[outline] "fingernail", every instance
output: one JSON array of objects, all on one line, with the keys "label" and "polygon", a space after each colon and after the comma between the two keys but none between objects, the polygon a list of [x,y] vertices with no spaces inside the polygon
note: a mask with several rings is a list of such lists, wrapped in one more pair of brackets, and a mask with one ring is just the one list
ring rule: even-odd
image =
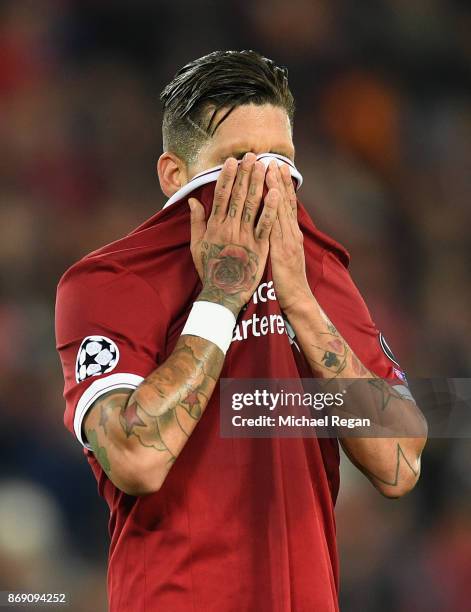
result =
[{"label": "fingernail", "polygon": [[195,201],[193,199],[189,199],[188,202],[190,210],[193,211],[195,205]]}]

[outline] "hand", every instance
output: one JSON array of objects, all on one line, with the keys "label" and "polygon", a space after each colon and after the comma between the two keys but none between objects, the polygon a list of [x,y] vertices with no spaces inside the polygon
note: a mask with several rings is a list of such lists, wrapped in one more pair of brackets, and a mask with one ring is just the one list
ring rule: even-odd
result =
[{"label": "hand", "polygon": [[254,221],[261,203],[266,169],[253,153],[247,153],[238,167],[236,158],[227,159],[217,180],[211,213],[206,226],[203,204],[194,198],[188,199],[191,210],[191,250],[194,262],[203,284],[203,289],[198,299],[210,301],[224,305],[237,315],[241,308],[248,302],[259,283],[264,271],[269,251],[269,238],[276,216],[280,195],[279,189],[275,187],[269,190],[265,198],[262,212],[256,226]]},{"label": "hand", "polygon": [[288,166],[284,164],[280,167],[273,160],[269,166],[266,177],[267,186],[271,190],[278,189],[281,195],[278,207],[278,213],[270,237],[270,255],[275,292],[281,309],[288,315],[294,309],[308,299],[313,298],[306,275],[303,235],[299,227],[297,217],[297,200]]}]

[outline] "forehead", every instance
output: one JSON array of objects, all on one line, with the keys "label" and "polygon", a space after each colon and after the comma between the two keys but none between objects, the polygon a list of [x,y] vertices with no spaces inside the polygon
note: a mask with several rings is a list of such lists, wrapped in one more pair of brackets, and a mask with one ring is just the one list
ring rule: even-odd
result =
[{"label": "forehead", "polygon": [[[289,118],[285,109],[268,104],[257,105],[253,104],[237,106],[222,122],[217,128],[213,136],[207,144],[209,148],[221,150],[222,154],[231,153],[235,150],[261,152],[269,151],[278,148],[284,149],[284,154],[292,153],[293,146],[292,141],[292,131]],[[214,126],[227,114],[228,108],[222,108],[214,118]]]}]

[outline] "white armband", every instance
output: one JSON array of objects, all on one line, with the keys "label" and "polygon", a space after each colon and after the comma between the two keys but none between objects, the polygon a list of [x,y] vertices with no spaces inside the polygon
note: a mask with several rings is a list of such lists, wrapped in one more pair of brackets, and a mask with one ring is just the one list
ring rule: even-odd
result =
[{"label": "white armband", "polygon": [[233,331],[236,323],[236,316],[226,307],[216,303],[201,300],[194,303],[183,329],[181,335],[186,334],[198,336],[214,343],[226,354],[232,340]]}]

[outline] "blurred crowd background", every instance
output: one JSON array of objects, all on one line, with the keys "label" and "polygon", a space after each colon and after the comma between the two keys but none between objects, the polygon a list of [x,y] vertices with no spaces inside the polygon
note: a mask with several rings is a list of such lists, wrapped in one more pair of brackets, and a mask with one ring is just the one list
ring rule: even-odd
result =
[{"label": "blurred crowd background", "polygon": [[[67,591],[73,595],[73,612],[106,610],[107,507],[98,496],[95,481],[78,444],[63,426],[62,376],[54,344],[53,318],[56,284],[65,269],[84,254],[130,231],[163,205],[154,165],[161,149],[159,92],[183,63],[216,49],[254,48],[288,68],[297,108],[294,131],[298,166],[306,179],[300,195],[318,226],[344,244],[352,255],[351,271],[375,319],[410,377],[469,377],[471,362],[470,268],[471,125],[471,3],[461,0],[333,0],[171,1],[2,0],[0,10],[0,590]],[[400,501],[383,500],[358,471],[343,462],[341,493],[337,508],[342,582],[341,609],[346,612],[458,612],[471,609],[471,443],[464,440],[431,440],[423,457],[423,476],[416,490]]]}]

